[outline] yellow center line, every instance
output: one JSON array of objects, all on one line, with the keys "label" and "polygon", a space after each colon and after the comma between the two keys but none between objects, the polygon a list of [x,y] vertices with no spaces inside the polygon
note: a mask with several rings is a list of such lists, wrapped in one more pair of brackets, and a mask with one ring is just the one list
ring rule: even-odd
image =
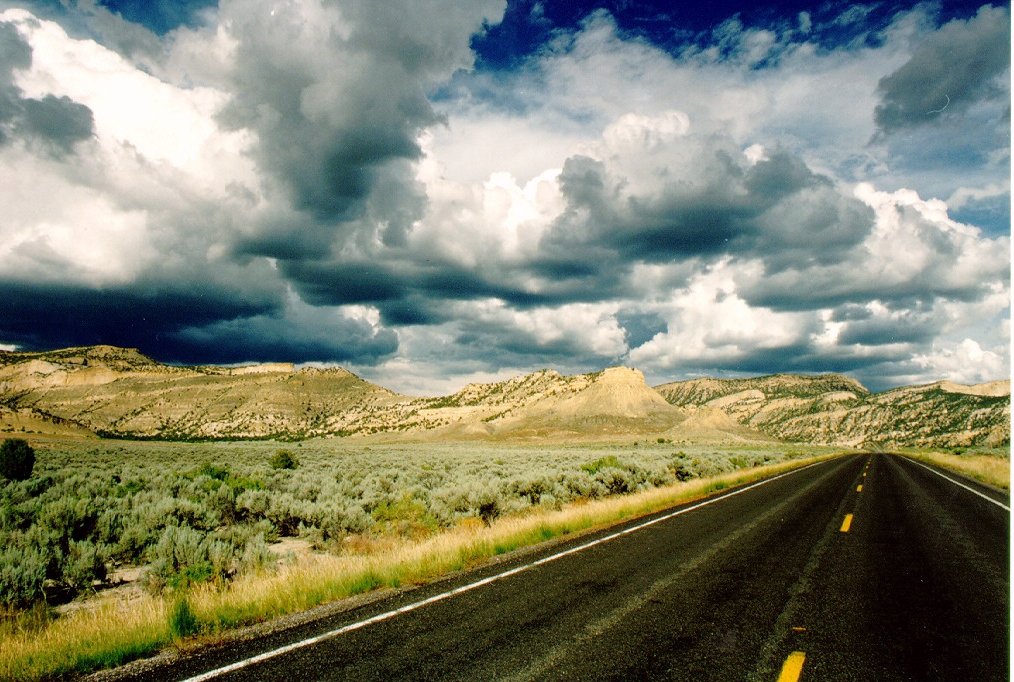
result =
[{"label": "yellow center line", "polygon": [[857,492],[861,492],[863,488],[863,484],[859,484],[856,489]]},{"label": "yellow center line", "polygon": [[781,669],[777,682],[796,682],[799,680],[805,660],[805,652],[795,651],[788,656]]},{"label": "yellow center line", "polygon": [[847,514],[844,518],[844,520],[840,529],[841,532],[849,532],[853,517],[853,514]]}]

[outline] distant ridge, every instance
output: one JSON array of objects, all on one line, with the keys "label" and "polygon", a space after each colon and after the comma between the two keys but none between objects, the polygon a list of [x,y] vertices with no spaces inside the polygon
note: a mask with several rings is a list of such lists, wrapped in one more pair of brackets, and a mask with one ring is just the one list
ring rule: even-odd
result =
[{"label": "distant ridge", "polygon": [[193,439],[296,439],[327,436],[371,436],[399,439],[595,439],[655,437],[671,440],[755,441],[777,439],[837,445],[910,445],[953,446],[1010,444],[1009,380],[969,387],[945,381],[873,394],[855,380],[837,373],[811,376],[780,374],[744,379],[696,379],[648,387],[641,371],[621,366],[569,377],[549,368],[499,382],[469,385],[452,395],[417,399],[377,386],[342,368],[296,368],[288,362],[229,367],[215,366],[180,367],[162,364],[133,349],[91,345],[43,352],[0,351],[0,430],[130,438]]},{"label": "distant ridge", "polygon": [[779,374],[745,379],[697,379],[660,385],[655,388],[671,403],[680,406],[706,406],[722,409],[739,423],[783,440],[850,446],[916,446],[953,447],[975,445],[1002,446],[1010,443],[1010,380],[967,386],[945,381],[922,386],[901,387],[877,394],[871,393],[855,379],[835,374],[808,376]]}]

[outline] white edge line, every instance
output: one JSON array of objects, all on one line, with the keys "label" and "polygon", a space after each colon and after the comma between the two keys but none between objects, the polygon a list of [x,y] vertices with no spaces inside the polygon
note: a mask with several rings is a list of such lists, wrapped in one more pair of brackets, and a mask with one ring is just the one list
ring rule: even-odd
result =
[{"label": "white edge line", "polygon": [[948,476],[916,460],[910,458],[906,458],[910,461],[945,479],[958,486],[965,489],[994,504],[1010,512],[1010,507],[988,496],[983,493]]},{"label": "white edge line", "polygon": [[824,462],[816,462],[811,464],[768,478],[719,496],[709,498],[691,506],[655,518],[563,551],[430,597],[318,635],[286,645],[186,679],[181,682],[202,682],[320,642],[394,617],[517,574],[604,543],[661,522],[739,494],[817,465]]}]

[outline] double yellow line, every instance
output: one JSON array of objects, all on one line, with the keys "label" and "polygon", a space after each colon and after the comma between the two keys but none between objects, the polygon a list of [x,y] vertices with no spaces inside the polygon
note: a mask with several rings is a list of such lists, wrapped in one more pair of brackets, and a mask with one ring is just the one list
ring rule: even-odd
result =
[{"label": "double yellow line", "polygon": [[[784,662],[776,682],[798,682],[802,672],[806,657],[805,652],[799,651],[792,651]],[[843,522],[840,528],[840,532],[846,533],[850,530],[854,515],[850,513],[845,515]],[[862,473],[862,478],[865,479],[869,470],[870,460],[868,460]],[[859,483],[856,488],[856,493],[861,493],[863,489],[863,484]]]},{"label": "double yellow line", "polygon": [[[850,513],[845,515],[843,522],[840,528],[840,532],[845,533],[849,532],[853,519],[854,514]],[[862,478],[865,479],[869,470],[870,460],[868,460],[862,473]],[[856,486],[856,492],[859,493],[863,491],[863,484],[861,483]]]}]

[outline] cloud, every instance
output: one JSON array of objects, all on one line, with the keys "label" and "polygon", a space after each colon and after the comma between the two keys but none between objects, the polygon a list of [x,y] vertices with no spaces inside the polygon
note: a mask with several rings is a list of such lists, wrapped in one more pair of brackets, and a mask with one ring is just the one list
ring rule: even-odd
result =
[{"label": "cloud", "polygon": [[[835,328],[835,340],[837,344],[845,346],[882,346],[894,344],[908,344],[932,341],[940,330],[939,320],[932,313],[906,309],[892,311],[878,301],[861,306],[845,305],[846,311],[840,310],[836,311],[840,317],[844,317],[844,323]],[[862,311],[859,315],[849,314],[846,309],[859,307]]]},{"label": "cloud", "polygon": [[181,361],[197,363],[233,363],[284,358],[297,363],[316,362],[345,362],[353,360],[359,363],[368,363],[397,352],[398,338],[394,331],[381,326],[375,310],[354,307],[332,308],[313,307],[302,302],[298,297],[289,296],[284,308],[270,313],[218,321],[205,326],[188,326],[173,334],[173,355]]},{"label": "cloud", "polygon": [[27,99],[22,102],[25,121],[22,129],[31,137],[51,146],[55,153],[62,154],[70,153],[77,142],[88,139],[93,133],[93,114],[89,108],[72,100],[66,96],[58,97],[47,95],[41,99]]},{"label": "cloud", "polygon": [[0,144],[17,138],[39,146],[44,152],[57,157],[72,153],[76,143],[90,138],[93,133],[94,122],[92,112],[88,107],[65,96],[44,95],[40,98],[25,97],[15,78],[15,72],[29,68],[32,61],[32,49],[12,22],[2,21],[0,25]]},{"label": "cloud", "polygon": [[236,289],[194,286],[194,281],[168,282],[135,282],[129,287],[91,288],[53,283],[42,284],[4,280],[1,284],[5,295],[0,308],[0,336],[21,347],[44,348],[114,342],[119,345],[139,347],[159,358],[174,359],[175,346],[171,337],[186,327],[209,325],[218,321],[253,316],[273,310],[276,302],[270,292],[257,291],[252,287],[241,297]]},{"label": "cloud", "polygon": [[686,366],[720,368],[748,364],[751,357],[771,351],[783,352],[797,349],[817,326],[814,316],[808,313],[780,312],[749,305],[738,293],[734,275],[739,268],[728,259],[696,275],[684,288],[672,292],[669,298],[656,305],[655,310],[667,323],[666,330],[630,351],[629,360],[652,370],[670,370]]},{"label": "cloud", "polygon": [[499,3],[470,3],[466,6],[426,2],[394,7],[386,3],[352,2],[339,6],[314,2],[282,3],[267,0],[224,3],[218,12],[235,42],[229,78],[233,96],[218,118],[228,127],[253,131],[257,140],[251,152],[261,171],[278,181],[288,191],[293,207],[314,217],[320,229],[332,234],[357,224],[351,221],[363,215],[370,194],[383,178],[391,178],[385,203],[398,204],[413,198],[410,162],[422,156],[417,139],[423,130],[439,121],[425,94],[432,81],[470,63],[467,39],[496,8]]},{"label": "cloud", "polygon": [[786,310],[838,306],[846,303],[879,300],[910,304],[938,299],[979,300],[997,282],[1009,281],[1009,238],[984,239],[978,229],[952,221],[948,216],[946,204],[939,200],[924,201],[914,191],[881,192],[866,184],[857,186],[856,196],[876,212],[875,227],[860,245],[839,262],[820,264],[805,262],[777,273],[757,272],[741,280],[746,298],[752,303]]},{"label": "cloud", "polygon": [[[864,239],[872,227],[872,212],[858,200],[847,196],[826,177],[815,174],[799,157],[778,148],[759,158],[744,153],[731,139],[717,134],[699,135],[687,132],[689,124],[670,129],[666,135],[656,135],[672,117],[671,111],[658,119],[642,119],[634,126],[624,116],[606,130],[602,147],[594,151],[600,158],[576,156],[567,160],[558,181],[568,206],[543,238],[542,248],[548,253],[590,259],[610,252],[622,261],[662,262],[734,254],[764,258],[773,272],[801,259],[835,262]],[[644,132],[645,120],[657,121],[651,135]]]},{"label": "cloud", "polygon": [[[141,18],[132,7],[76,3],[37,18],[22,9],[0,13],[0,186],[4,187],[5,219],[0,225],[0,342],[36,348],[98,341],[136,346],[160,359],[193,362],[263,360],[341,362],[370,378],[417,391],[548,366],[575,373],[618,363],[641,365],[657,381],[705,371],[846,371],[883,384],[946,370],[944,354],[969,339],[1004,364],[1009,312],[1009,233],[1000,204],[1009,193],[1009,127],[990,88],[1001,74],[982,79],[928,125],[908,120],[917,56],[1000,51],[985,22],[1007,12],[992,8],[940,28],[928,5],[887,15],[824,8],[808,18],[750,26],[748,15],[692,36],[672,33],[664,47],[600,11],[555,28],[543,12],[546,43],[508,60],[511,71],[473,68],[473,47],[496,39],[503,3],[224,0],[217,5]],[[877,136],[876,106],[899,106],[901,127]]]},{"label": "cloud", "polygon": [[558,356],[578,356],[587,359],[611,359],[621,357],[627,349],[624,333],[615,319],[616,305],[608,303],[577,303],[519,311],[511,309],[498,300],[467,303],[468,310],[457,310],[456,318],[464,321],[459,327],[458,340],[462,345],[480,348],[493,348],[519,355],[534,355],[542,358]]},{"label": "cloud", "polygon": [[1008,376],[1009,372],[1008,365],[1009,361],[1003,349],[984,349],[975,340],[967,338],[954,346],[942,346],[935,344],[930,352],[913,357],[913,364],[923,371],[923,376],[939,377],[966,384],[974,384],[992,381]]},{"label": "cloud", "polygon": [[898,69],[880,80],[877,87],[881,100],[875,109],[875,119],[880,133],[889,134],[961,114],[983,98],[1009,98],[1009,90],[998,78],[1010,70],[1010,16],[1007,8],[984,5],[975,16],[966,21],[954,20],[919,42],[910,59]]}]

